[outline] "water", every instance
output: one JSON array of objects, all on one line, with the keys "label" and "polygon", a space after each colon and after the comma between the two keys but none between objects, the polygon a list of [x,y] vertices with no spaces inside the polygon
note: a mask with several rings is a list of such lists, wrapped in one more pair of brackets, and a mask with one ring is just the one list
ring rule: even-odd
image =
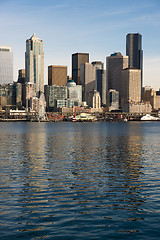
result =
[{"label": "water", "polygon": [[0,235],[2,240],[9,239],[55,239],[151,239],[159,239],[160,229],[160,173],[160,122],[126,122],[70,123],[0,123]]}]

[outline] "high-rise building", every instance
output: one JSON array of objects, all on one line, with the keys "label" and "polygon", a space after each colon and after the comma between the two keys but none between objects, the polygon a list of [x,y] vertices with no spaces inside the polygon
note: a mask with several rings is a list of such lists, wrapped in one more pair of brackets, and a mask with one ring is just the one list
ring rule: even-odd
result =
[{"label": "high-rise building", "polygon": [[49,85],[45,85],[44,90],[45,90],[45,94],[46,102],[47,111],[53,111],[55,108],[57,104],[56,103],[57,100],[67,100],[67,86],[58,86],[54,85],[50,86]]},{"label": "high-rise building", "polygon": [[7,105],[11,107],[11,108],[14,107],[15,109],[15,106],[19,108],[22,107],[22,87],[21,83],[13,82],[15,83],[12,83],[0,85],[0,106],[2,107],[6,107]]},{"label": "high-rise building", "polygon": [[101,100],[100,93],[96,90],[95,89],[91,91],[88,93],[88,106],[92,108],[99,109],[101,106]]},{"label": "high-rise building", "polygon": [[93,63],[92,61],[92,65],[96,68],[96,71],[98,69],[103,70],[103,63],[100,61],[95,61]]},{"label": "high-rise building", "polygon": [[110,55],[110,56],[106,58],[106,66],[107,88],[109,92],[109,89],[113,89],[119,91],[119,95],[121,95],[121,73],[123,69],[128,68],[128,56],[122,56],[122,55],[119,51],[118,53],[114,53]]},{"label": "high-rise building", "polygon": [[77,84],[79,85],[80,83],[80,65],[87,62],[88,64],[89,62],[89,53],[74,53],[76,54],[72,54],[72,78],[76,83]]},{"label": "high-rise building", "polygon": [[48,66],[48,85],[52,86],[53,85],[61,86],[65,86],[67,82],[67,66],[60,66],[50,65],[52,66]]},{"label": "high-rise building", "polygon": [[143,68],[143,58],[142,41],[142,35],[139,33],[129,33],[131,34],[127,34],[126,39],[126,55],[129,56],[129,63],[128,67],[130,68],[141,69],[141,86],[143,82],[142,80]]},{"label": "high-rise building", "polygon": [[148,101],[151,104],[152,108],[152,109],[156,110],[160,109],[160,89],[159,91],[155,91],[152,87],[151,89],[151,86],[146,86],[141,90],[143,90],[142,93],[142,98],[143,102],[147,103]]},{"label": "high-rise building", "polygon": [[26,84],[25,83],[25,69],[20,69],[18,72],[18,83]]},{"label": "high-rise building", "polygon": [[125,105],[127,105],[131,103],[136,103],[136,104],[141,102],[141,70],[139,69],[131,69],[127,68],[129,69],[124,69],[122,72],[122,83],[121,100],[121,105],[122,109],[126,109]]},{"label": "high-rise building", "polygon": [[0,46],[0,84],[5,84],[12,83],[13,81],[13,55],[12,50],[10,46]]},{"label": "high-rise building", "polygon": [[92,64],[88,63],[85,63],[80,65],[80,83],[82,86],[82,97],[83,101],[88,101],[88,96],[89,92],[96,88],[96,70],[94,66]]},{"label": "high-rise building", "polygon": [[31,103],[30,103],[32,98],[36,97],[36,84],[30,82],[26,82],[24,87],[25,91],[23,97],[23,104],[24,104],[26,108],[31,107]]},{"label": "high-rise building", "polygon": [[101,105],[106,105],[107,88],[106,79],[106,70],[98,69],[96,71],[96,90],[100,93],[101,99]]},{"label": "high-rise building", "polygon": [[22,105],[25,106],[26,106],[26,87],[25,82],[26,84],[25,80],[26,82],[25,75],[25,69],[20,69],[18,72],[18,79],[17,83],[21,84],[21,88],[22,94],[21,92],[22,96]]},{"label": "high-rise building", "polygon": [[119,92],[114,89],[115,90],[111,89],[109,91],[108,106],[108,110],[110,111],[115,110],[119,110]]},{"label": "high-rise building", "polygon": [[13,84],[14,98],[15,105],[19,108],[23,107],[22,106],[22,84],[17,82],[14,82]]},{"label": "high-rise building", "polygon": [[26,41],[25,63],[26,81],[26,82],[30,82],[35,84],[36,86],[36,92],[37,96],[40,96],[40,92],[44,92],[44,58],[43,45],[43,41],[38,38],[35,33],[34,33],[32,37]]},{"label": "high-rise building", "polygon": [[106,91],[107,93],[106,84],[106,72],[107,71],[103,70],[104,66],[103,62],[99,61],[93,61],[92,64],[95,68],[96,72],[96,76],[95,89],[100,93],[101,101],[101,105],[106,105]]}]

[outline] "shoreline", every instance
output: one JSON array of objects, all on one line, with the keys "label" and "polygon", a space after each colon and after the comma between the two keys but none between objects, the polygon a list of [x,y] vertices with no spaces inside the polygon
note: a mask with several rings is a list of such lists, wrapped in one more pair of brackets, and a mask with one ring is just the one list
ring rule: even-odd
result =
[{"label": "shoreline", "polygon": [[27,119],[0,119],[0,122],[54,122],[52,123],[61,122],[72,122],[76,123],[83,122],[87,122],[93,123],[98,122],[136,122],[134,121],[138,122],[136,121],[141,122],[160,122],[160,120],[147,120],[133,119],[130,120],[129,118],[127,121],[123,120],[125,119],[119,120],[98,120],[94,121],[96,120],[92,121],[88,120],[88,121],[87,120],[81,121],[83,120],[79,121],[71,121],[63,120],[59,121],[55,120],[35,120],[31,119],[33,120]]}]

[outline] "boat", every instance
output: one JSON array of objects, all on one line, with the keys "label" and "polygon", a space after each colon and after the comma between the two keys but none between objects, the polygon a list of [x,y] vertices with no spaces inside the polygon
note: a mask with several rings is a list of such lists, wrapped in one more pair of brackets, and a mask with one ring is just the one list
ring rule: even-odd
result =
[{"label": "boat", "polygon": [[92,121],[97,121],[97,118],[96,117],[91,115],[91,114],[86,113],[82,113],[79,115],[75,116],[76,121],[81,121],[79,122],[87,121],[94,122]]},{"label": "boat", "polygon": [[147,114],[139,119],[142,121],[160,121],[160,118],[158,117],[151,116],[150,114]]},{"label": "boat", "polygon": [[126,122],[129,120],[126,118],[124,118],[123,121]]}]

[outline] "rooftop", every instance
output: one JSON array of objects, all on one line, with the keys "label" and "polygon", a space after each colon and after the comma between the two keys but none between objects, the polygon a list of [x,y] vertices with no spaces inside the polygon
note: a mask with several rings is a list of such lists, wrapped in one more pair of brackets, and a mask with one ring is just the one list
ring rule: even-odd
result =
[{"label": "rooftop", "polygon": [[123,55],[119,52],[114,52],[114,53],[109,56],[121,56]]},{"label": "rooftop", "polygon": [[39,39],[35,33],[33,33],[32,37],[28,40],[32,40],[37,41],[35,40],[41,41],[40,38]]}]

